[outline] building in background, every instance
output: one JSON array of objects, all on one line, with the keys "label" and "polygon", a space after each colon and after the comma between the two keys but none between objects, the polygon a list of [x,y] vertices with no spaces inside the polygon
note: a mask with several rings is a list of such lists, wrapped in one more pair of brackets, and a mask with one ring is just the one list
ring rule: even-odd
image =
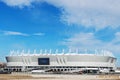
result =
[{"label": "building in background", "polygon": [[93,71],[97,71],[102,72],[106,71],[107,72],[114,71],[116,68],[116,59],[112,54],[111,52],[105,50],[97,51],[89,51],[81,52],[77,50],[78,51],[73,52],[70,50],[67,52],[64,51],[64,50],[60,53],[59,54],[57,49],[54,53],[50,50],[49,51],[45,50],[44,53],[41,49],[39,53],[38,52],[37,54],[35,49],[33,53],[30,53],[30,51],[26,52],[24,50],[20,52],[18,51],[11,51],[9,56],[6,56],[7,64],[6,70],[7,69],[9,71],[32,71],[39,70],[41,72],[61,72],[65,73],[70,72],[70,73],[75,72],[85,72],[86,70]]}]

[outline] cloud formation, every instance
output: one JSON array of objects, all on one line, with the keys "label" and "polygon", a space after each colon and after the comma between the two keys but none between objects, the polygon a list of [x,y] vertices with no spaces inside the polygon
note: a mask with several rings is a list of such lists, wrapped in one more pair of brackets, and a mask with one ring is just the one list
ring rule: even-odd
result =
[{"label": "cloud formation", "polygon": [[119,6],[120,0],[115,0],[117,1],[111,0],[71,0],[73,1],[67,0],[1,0],[5,3],[10,6],[17,6],[21,7],[25,6],[29,6],[33,3],[47,2],[47,3],[52,5],[61,9],[62,13],[61,18],[63,22],[70,24],[82,25],[86,27],[95,27],[97,29],[102,29],[109,26],[115,28],[120,26],[120,18],[119,20],[120,14],[119,16],[120,12],[120,4]]},{"label": "cloud formation", "polygon": [[32,1],[33,0],[0,0],[2,1],[8,5],[9,6],[20,6],[18,7],[26,6],[30,6]]},{"label": "cloud formation", "polygon": [[2,31],[3,33],[3,35],[7,35],[10,36],[8,35],[20,36],[29,36],[29,35],[24,33],[12,31]]},{"label": "cloud formation", "polygon": [[67,0],[56,0],[58,1],[52,0],[52,2],[55,6],[55,3],[58,7],[58,5],[63,8],[63,13],[62,17],[63,21],[67,22],[69,24],[73,24],[82,25],[86,27],[95,27],[97,29],[102,29],[109,26],[115,28],[120,26],[120,21],[119,17],[120,11],[120,4],[119,6],[120,1],[119,0],[113,1],[115,0],[75,0],[71,1]]},{"label": "cloud formation", "polygon": [[[72,1],[68,0],[1,0],[9,6],[17,6],[19,7],[30,6],[33,4],[31,3],[36,3],[45,2],[54,6],[60,9],[61,9],[62,13],[61,16],[61,20],[66,23],[72,25],[70,24],[74,24],[80,26],[82,26],[81,25],[88,28],[90,27],[94,27],[94,28],[99,30],[100,29],[104,29],[105,27],[109,27],[116,28],[120,26],[120,4],[119,6],[120,0],[70,0]],[[90,47],[97,48],[104,48],[108,49],[108,48],[114,51],[118,51],[120,49],[118,49],[120,45],[119,43],[120,39],[120,34],[118,31],[115,35],[115,37],[112,41],[108,42],[106,42],[96,39],[96,36],[95,38],[94,33],[79,33],[75,34],[69,38],[64,42],[65,45],[71,47],[80,47],[82,46],[84,48]],[[36,35],[41,35],[41,33],[39,34],[33,34]]]},{"label": "cloud formation", "polygon": [[119,45],[120,47],[120,32],[116,32],[115,34],[115,38],[111,41],[110,42],[106,42],[99,40],[95,37],[94,33],[84,33],[82,32],[78,34],[75,34],[64,41],[63,44],[67,46],[72,49],[78,49],[76,48],[85,49],[87,48],[88,50],[89,48],[94,49],[105,49],[110,50],[116,53],[118,53],[120,50]]},{"label": "cloud formation", "polygon": [[46,35],[43,33],[35,33],[32,35],[41,36]]},{"label": "cloud formation", "polygon": [[41,32],[37,33],[28,34],[24,33],[15,31],[1,31],[0,29],[0,33],[3,35],[8,36],[44,36],[46,34],[43,33],[39,33]]}]

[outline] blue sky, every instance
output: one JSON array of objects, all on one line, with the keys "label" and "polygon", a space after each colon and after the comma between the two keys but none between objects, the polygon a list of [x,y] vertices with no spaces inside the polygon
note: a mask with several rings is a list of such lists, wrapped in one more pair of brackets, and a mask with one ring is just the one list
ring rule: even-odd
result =
[{"label": "blue sky", "polygon": [[72,1],[66,0],[0,0],[0,50],[1,56],[4,56],[9,55],[9,51],[14,49],[15,50],[22,50],[22,49],[26,50],[31,49],[31,50],[38,49],[36,50],[43,49],[61,49],[59,50],[71,48],[72,49],[78,48],[83,49],[101,49],[108,50],[112,51],[115,56],[117,57],[118,61],[117,65],[119,65],[120,59],[120,29],[120,4],[119,6],[120,1],[119,0],[113,1],[115,0],[90,0],[92,1],[86,0],[76,0]]}]

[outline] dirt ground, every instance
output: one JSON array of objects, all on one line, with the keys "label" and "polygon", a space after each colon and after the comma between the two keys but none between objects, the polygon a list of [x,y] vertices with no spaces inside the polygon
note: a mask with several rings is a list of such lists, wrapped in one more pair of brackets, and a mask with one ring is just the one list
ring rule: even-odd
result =
[{"label": "dirt ground", "polygon": [[66,74],[68,75],[58,74],[36,74],[38,75],[34,74],[35,75],[29,74],[0,74],[0,80],[120,80],[120,75],[116,74],[118,75],[113,74],[115,75],[109,74],[111,75],[75,75],[69,74],[71,75]]}]

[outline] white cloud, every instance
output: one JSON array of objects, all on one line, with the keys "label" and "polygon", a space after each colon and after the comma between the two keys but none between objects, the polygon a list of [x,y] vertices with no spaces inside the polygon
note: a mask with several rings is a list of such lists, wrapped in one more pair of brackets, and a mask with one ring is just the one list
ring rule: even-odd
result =
[{"label": "white cloud", "polygon": [[36,33],[28,34],[20,32],[14,31],[9,31],[5,30],[7,31],[3,30],[5,31],[1,30],[0,29],[0,33],[1,35],[10,36],[44,36],[46,34],[44,33],[40,33],[42,32]]},{"label": "white cloud", "polygon": [[51,0],[48,2],[52,1],[53,4],[58,6],[58,4],[60,8],[64,9],[62,17],[63,21],[67,22],[69,24],[73,24],[82,25],[86,27],[90,27],[93,26],[97,28],[95,29],[99,29],[110,26],[116,28],[114,27],[119,27],[120,25],[120,21],[119,17],[120,11],[120,4],[119,6],[120,1],[119,0],[113,1],[115,0],[71,0],[73,1],[65,0]]},{"label": "white cloud", "polygon": [[76,34],[69,38],[65,40],[64,44],[65,42],[65,46],[66,45],[70,48],[79,48],[80,47],[87,48],[92,46],[95,47],[99,45],[99,43],[100,43],[102,42],[96,39],[95,38],[93,34],[94,33],[78,33],[80,34]]},{"label": "white cloud", "polygon": [[21,36],[29,36],[29,35],[24,33],[12,31],[2,31],[3,33],[3,35],[8,35]]},{"label": "white cloud", "polygon": [[120,4],[119,6],[120,0],[71,0],[73,1],[67,0],[1,0],[4,2],[8,5],[11,6],[17,6],[21,7],[25,6],[29,6],[34,2],[38,3],[41,2],[45,1],[46,2],[49,4],[51,4],[61,9],[63,14],[61,16],[62,21],[63,21],[69,24],[73,24],[82,25],[86,27],[92,27],[90,26],[94,27],[93,26],[97,29],[101,29],[105,27],[110,26],[114,28],[118,27],[119,25],[120,27]]},{"label": "white cloud", "polygon": [[68,46],[68,48],[74,49],[78,48],[83,49],[87,49],[85,48],[90,49],[106,49],[111,51],[115,53],[116,53],[120,52],[120,32],[116,32],[115,37],[112,41],[108,42],[106,42],[96,39],[93,33],[82,33],[76,34],[71,37],[67,39],[62,43],[67,46]]},{"label": "white cloud", "polygon": [[9,6],[19,6],[21,8],[24,6],[30,6],[31,4],[34,0],[0,0],[2,1],[8,5]]},{"label": "white cloud", "polygon": [[35,33],[32,35],[41,36],[46,35],[43,33]]},{"label": "white cloud", "polygon": [[[11,6],[17,6],[21,7],[25,6],[29,6],[34,2],[42,2],[44,1],[56,7],[60,8],[62,12],[61,17],[62,21],[67,22],[65,23],[71,24],[82,25],[86,27],[91,27],[91,26],[96,28],[97,29],[102,29],[109,26],[113,28],[116,28],[120,26],[120,7],[119,2],[120,4],[120,0],[70,0],[72,1],[68,0],[1,0],[4,2],[8,5]],[[80,33],[76,34],[67,40],[66,45],[70,46],[89,47],[94,47],[94,48],[99,46],[99,48],[103,47],[104,48],[110,48],[110,46],[114,47],[117,50],[120,45],[115,43],[119,43],[120,32],[119,34],[119,31],[116,35],[115,39],[112,40],[112,42],[103,42],[99,40],[96,39],[93,33]],[[32,34],[35,35],[44,35],[40,33],[36,33],[38,34]],[[21,33],[16,33],[19,34]]]}]

